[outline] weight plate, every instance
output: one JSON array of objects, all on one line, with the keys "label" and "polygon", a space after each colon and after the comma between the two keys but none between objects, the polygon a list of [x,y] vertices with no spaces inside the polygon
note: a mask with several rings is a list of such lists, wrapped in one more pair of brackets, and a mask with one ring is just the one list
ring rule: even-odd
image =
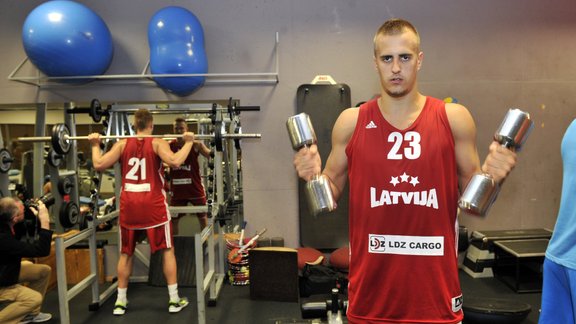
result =
[{"label": "weight plate", "polygon": [[217,111],[217,104],[215,103],[213,103],[211,109],[210,117],[212,125],[213,125],[216,123],[217,115],[216,117]]},{"label": "weight plate", "polygon": [[77,224],[79,217],[79,210],[77,205],[73,202],[63,202],[60,209],[59,218],[61,225],[66,228],[70,228]]},{"label": "weight plate", "polygon": [[[234,139],[234,142],[236,150],[240,151],[241,149],[240,142],[240,138],[236,138],[238,139]],[[237,134],[242,134],[242,131],[240,126],[239,125],[235,127],[234,133]]]},{"label": "weight plate", "polygon": [[62,160],[63,160],[61,155],[57,154],[53,149],[51,149],[48,151],[47,160],[48,164],[54,167],[58,168],[61,164]]},{"label": "weight plate", "polygon": [[10,152],[6,149],[2,148],[1,150],[0,148],[0,172],[2,173],[6,173],[10,170],[11,166],[11,164],[14,160]]},{"label": "weight plate", "polygon": [[62,177],[58,183],[58,189],[61,195],[69,195],[71,192],[74,185],[72,181],[71,177]]},{"label": "weight plate", "polygon": [[103,114],[101,104],[98,99],[93,99],[91,102],[89,115],[90,115],[95,123],[99,123],[101,121]]},{"label": "weight plate", "polygon": [[230,119],[232,120],[234,115],[235,107],[235,103],[232,102],[232,97],[229,97],[229,99],[227,107],[227,111]]},{"label": "weight plate", "polygon": [[223,151],[223,145],[222,130],[224,126],[222,122],[220,121],[216,121],[214,128],[214,132],[215,132],[214,136],[214,140],[216,151],[221,152]]},{"label": "weight plate", "polygon": [[53,126],[51,140],[53,148],[58,154],[65,155],[69,152],[71,145],[71,141],[66,137],[69,136],[70,132],[68,128],[65,124],[56,124]]}]

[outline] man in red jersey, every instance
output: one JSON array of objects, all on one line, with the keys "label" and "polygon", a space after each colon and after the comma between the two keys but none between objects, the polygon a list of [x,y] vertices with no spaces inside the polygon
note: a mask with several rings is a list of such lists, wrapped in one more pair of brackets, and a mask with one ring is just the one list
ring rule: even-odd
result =
[{"label": "man in red jersey", "polygon": [[[463,105],[443,101],[420,94],[416,77],[423,60],[418,33],[412,24],[402,19],[390,19],[381,26],[374,37],[374,63],[379,76],[381,89],[380,95],[357,108],[350,108],[343,111],[335,123],[332,134],[332,149],[322,173],[328,179],[336,200],[349,179],[349,226],[350,248],[348,322],[353,323],[435,323],[456,324],[462,321],[462,296],[459,283],[457,263],[457,220],[459,189],[464,189],[474,173],[487,172],[497,181],[504,179],[516,164],[516,154],[495,142],[491,144],[488,156],[481,168],[476,146],[476,127],[470,113]],[[298,151],[294,158],[294,164],[299,176],[307,181],[321,172],[322,163],[316,145]]]},{"label": "man in red jersey", "polygon": [[121,253],[118,263],[118,295],[113,312],[114,315],[124,315],[128,303],[126,294],[133,263],[133,255],[138,237],[141,232],[146,232],[152,253],[162,250],[163,258],[163,271],[166,278],[170,298],[168,307],[169,313],[176,313],[188,305],[188,299],[179,297],[177,283],[177,268],[173,245],[172,228],[164,189],[163,162],[172,167],[180,166],[185,160],[193,146],[194,138],[194,133],[184,133],[182,136],[185,142],[180,151],[174,154],[164,139],[148,137],[153,133],[153,116],[147,109],[138,109],[134,115],[134,126],[137,136],[143,137],[124,139],[116,142],[108,152],[102,154],[100,147],[100,135],[96,133],[90,134],[89,138],[92,148],[92,158],[94,168],[99,171],[103,171],[119,161],[121,165],[122,175],[122,187],[120,197],[120,212],[119,216],[121,243]]},{"label": "man in red jersey", "polygon": [[[170,167],[170,184],[171,196],[170,205],[175,206],[186,206],[189,204],[196,206],[202,206],[206,205],[206,196],[200,173],[198,160],[199,154],[209,159],[210,155],[210,149],[201,141],[195,140],[191,151],[183,164],[177,167]],[[175,134],[182,134],[188,131],[188,128],[185,119],[179,117],[174,120],[173,129]],[[178,152],[184,144],[184,140],[181,137],[170,142],[170,147],[173,152]],[[204,229],[207,225],[207,213],[196,213],[201,229]],[[172,219],[174,234],[178,234],[178,224],[179,216],[177,213]]]}]

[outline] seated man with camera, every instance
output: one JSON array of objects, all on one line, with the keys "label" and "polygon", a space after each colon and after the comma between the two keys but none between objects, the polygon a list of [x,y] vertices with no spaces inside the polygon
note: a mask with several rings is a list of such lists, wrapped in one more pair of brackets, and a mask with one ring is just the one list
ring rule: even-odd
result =
[{"label": "seated man with camera", "polygon": [[[28,243],[18,239],[14,226],[24,220],[24,205],[18,200],[10,197],[0,198],[0,323],[36,323],[48,321],[52,316],[40,311],[51,270],[49,266],[30,263],[21,259],[28,257],[42,257],[50,254],[51,240],[53,232],[50,230],[49,215],[43,198],[33,203],[27,202],[26,206],[34,217],[38,217],[39,227],[36,238]],[[26,282],[28,287],[19,284]]]}]

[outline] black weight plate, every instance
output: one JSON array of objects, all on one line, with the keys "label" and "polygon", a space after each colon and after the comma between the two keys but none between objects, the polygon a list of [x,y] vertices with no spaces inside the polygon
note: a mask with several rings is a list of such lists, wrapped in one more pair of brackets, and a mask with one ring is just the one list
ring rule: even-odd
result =
[{"label": "black weight plate", "polygon": [[[241,149],[240,142],[240,138],[236,138],[238,139],[234,139],[234,142],[236,150],[240,151]],[[240,126],[239,125],[235,128],[234,133],[237,134],[242,134],[242,131]]]},{"label": "black weight plate", "polygon": [[64,124],[56,124],[53,126],[51,140],[53,149],[59,154],[65,155],[69,152],[71,145],[70,140],[66,138],[70,133],[68,127]]},{"label": "black weight plate", "polygon": [[7,149],[2,148],[1,150],[0,148],[0,172],[2,173],[6,173],[10,170],[11,166],[11,164],[14,160],[10,153]]},{"label": "black weight plate", "polygon": [[101,104],[98,99],[93,99],[91,102],[89,115],[90,115],[95,123],[99,123],[101,121],[103,114]]},{"label": "black weight plate", "polygon": [[79,215],[79,211],[78,207],[75,203],[71,202],[64,202],[61,206],[59,215],[59,219],[62,226],[66,228],[70,228],[74,226],[78,221]]},{"label": "black weight plate", "polygon": [[223,123],[220,121],[216,121],[216,123],[214,127],[214,132],[215,132],[214,136],[214,140],[216,151],[221,152],[223,151],[223,142],[222,133]]},{"label": "black weight plate", "polygon": [[74,185],[72,182],[72,181],[71,177],[62,177],[58,183],[58,189],[61,195],[69,195],[71,192]]},{"label": "black weight plate", "polygon": [[62,160],[62,156],[57,153],[52,149],[51,148],[48,152],[47,159],[48,164],[54,167],[58,168],[61,164]]}]

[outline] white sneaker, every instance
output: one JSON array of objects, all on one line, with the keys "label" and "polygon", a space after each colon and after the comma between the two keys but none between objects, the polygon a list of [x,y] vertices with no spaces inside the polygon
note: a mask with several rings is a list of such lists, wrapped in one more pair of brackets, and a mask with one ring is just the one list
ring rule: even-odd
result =
[{"label": "white sneaker", "polygon": [[181,297],[178,302],[172,301],[170,301],[169,304],[169,313],[177,313],[187,306],[188,306],[189,302],[187,298],[185,297]]},{"label": "white sneaker", "polygon": [[48,321],[52,318],[52,315],[48,313],[44,313],[40,312],[40,313],[33,315],[35,314],[29,314],[22,319],[19,323],[20,324],[36,323],[40,323]]},{"label": "white sneaker", "polygon": [[113,310],[113,315],[117,316],[121,316],[125,314],[127,307],[127,303],[116,302],[116,303]]}]

